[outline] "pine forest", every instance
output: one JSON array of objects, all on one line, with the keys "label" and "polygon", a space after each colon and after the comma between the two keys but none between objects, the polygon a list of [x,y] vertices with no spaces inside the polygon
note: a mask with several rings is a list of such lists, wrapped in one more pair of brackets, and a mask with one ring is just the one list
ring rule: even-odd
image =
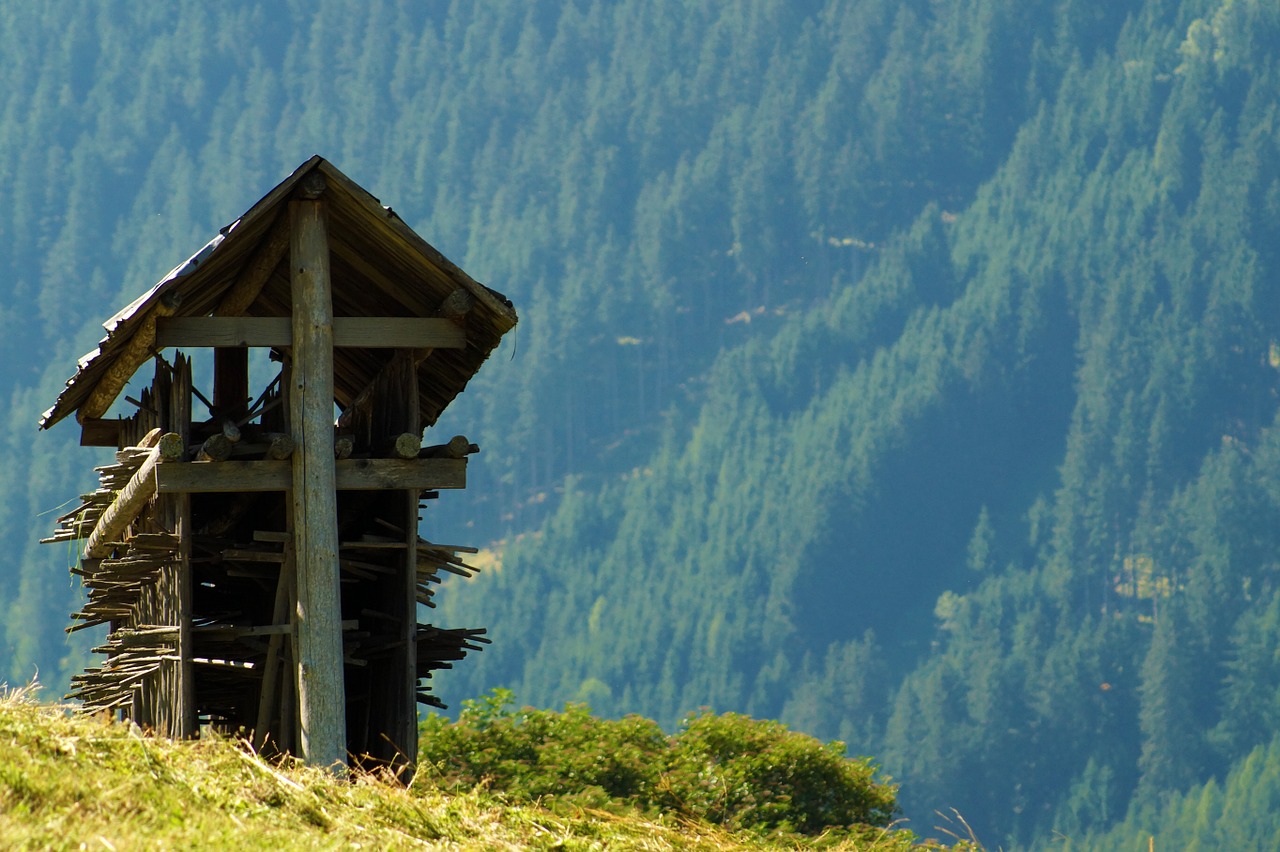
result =
[{"label": "pine forest", "polygon": [[502,687],[537,708],[583,702],[604,718],[644,713],[669,730],[702,707],[777,721],[871,757],[901,786],[900,805],[917,833],[958,812],[990,848],[1267,848],[1280,831],[1280,73],[1280,6],[1270,0],[780,0],[540,0],[96,3],[0,1],[0,385],[4,463],[0,470],[0,679],[61,697],[99,635],[63,631],[82,599],[74,546],[38,544],[93,475],[72,423],[37,434],[36,422],[110,318],[314,153],[329,159],[470,274],[512,299],[522,320],[425,441],[465,434],[479,445],[467,491],[434,501],[423,528],[482,545],[475,579],[453,578],[437,595],[442,621],[488,625],[493,644],[436,682],[450,706]]}]

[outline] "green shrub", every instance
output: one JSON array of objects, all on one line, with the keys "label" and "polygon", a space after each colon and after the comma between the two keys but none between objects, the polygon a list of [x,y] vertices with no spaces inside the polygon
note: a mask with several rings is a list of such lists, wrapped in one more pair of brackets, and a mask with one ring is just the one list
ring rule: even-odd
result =
[{"label": "green shrub", "polygon": [[513,797],[566,799],[582,805],[673,811],[734,829],[789,830],[813,835],[832,827],[889,824],[896,810],[896,787],[875,777],[875,769],[868,759],[848,760],[841,742],[825,744],[771,721],[757,721],[741,715],[704,713],[687,719],[676,736],[666,737],[655,722],[635,715],[613,721],[593,717],[586,706],[570,704],[561,712],[528,708],[512,711],[513,697],[508,690],[494,690],[488,697],[466,702],[456,723],[432,713],[421,725],[419,775],[432,775],[439,785],[453,790],[483,784]]},{"label": "green shrub", "polygon": [[438,774],[438,783],[449,788],[468,787],[483,783],[496,790],[532,799],[547,796],[571,796],[587,800],[604,799],[641,800],[655,787],[661,771],[660,758],[666,748],[666,738],[656,723],[635,715],[619,720],[596,719],[585,705],[567,705],[563,713],[525,708],[513,713],[505,708],[514,702],[508,690],[494,690],[488,698],[466,702],[456,724],[433,713],[422,724],[420,734],[420,763],[430,763]]},{"label": "green shrub", "polygon": [[847,760],[843,742],[822,743],[774,721],[758,721],[739,714],[702,714],[686,720],[680,732],[672,739],[664,776],[664,803],[731,828],[789,829],[812,835],[832,826],[859,824],[882,826],[890,823],[896,810],[896,787],[875,780],[875,768],[868,759]]}]

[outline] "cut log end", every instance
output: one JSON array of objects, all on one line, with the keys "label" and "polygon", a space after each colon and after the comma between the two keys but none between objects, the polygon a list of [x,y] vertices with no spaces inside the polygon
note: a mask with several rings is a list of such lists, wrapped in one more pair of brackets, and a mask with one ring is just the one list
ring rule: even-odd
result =
[{"label": "cut log end", "polygon": [[289,435],[278,433],[270,436],[270,441],[266,453],[266,458],[274,460],[283,460],[291,457],[295,448],[295,442]]},{"label": "cut log end", "polygon": [[208,437],[203,443],[197,455],[199,461],[224,461],[231,457],[233,449],[233,443],[224,433],[217,433]]},{"label": "cut log end", "polygon": [[386,456],[403,459],[412,459],[417,458],[421,447],[421,440],[415,433],[403,433],[387,441],[387,449]]},{"label": "cut log end", "polygon": [[445,444],[430,446],[422,449],[417,455],[422,458],[439,458],[462,459],[468,455],[479,451],[478,445],[471,443],[465,436],[459,435],[453,437]]}]

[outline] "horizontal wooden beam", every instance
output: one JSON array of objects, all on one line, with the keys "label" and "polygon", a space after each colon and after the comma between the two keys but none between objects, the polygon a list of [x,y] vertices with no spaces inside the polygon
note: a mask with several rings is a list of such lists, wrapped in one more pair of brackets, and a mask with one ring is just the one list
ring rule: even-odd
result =
[{"label": "horizontal wooden beam", "polygon": [[[211,493],[286,491],[292,487],[291,461],[262,460],[258,461],[237,461],[170,463],[156,467],[158,493],[198,492]],[[466,487],[466,459],[343,459],[335,461],[336,487],[338,491],[460,489]]]},{"label": "horizontal wooden beam", "polygon": [[[157,347],[290,347],[292,343],[291,317],[201,317],[165,317],[157,320],[156,343]],[[420,317],[334,317],[333,322],[333,346],[350,348],[465,348],[465,331],[448,318]]]},{"label": "horizontal wooden beam", "polygon": [[81,422],[81,429],[80,446],[107,447],[118,447],[120,433],[122,421],[118,419],[95,419],[86,419]]}]

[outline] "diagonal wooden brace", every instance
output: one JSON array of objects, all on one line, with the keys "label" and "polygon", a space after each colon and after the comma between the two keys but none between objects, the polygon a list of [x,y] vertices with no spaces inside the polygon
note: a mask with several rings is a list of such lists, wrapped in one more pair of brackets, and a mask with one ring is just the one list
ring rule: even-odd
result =
[{"label": "diagonal wooden brace", "polygon": [[99,519],[87,541],[84,550],[84,559],[100,559],[109,555],[125,529],[140,513],[157,488],[156,464],[181,459],[184,447],[181,437],[175,433],[167,433],[159,437],[158,445],[151,449],[142,464]]}]

